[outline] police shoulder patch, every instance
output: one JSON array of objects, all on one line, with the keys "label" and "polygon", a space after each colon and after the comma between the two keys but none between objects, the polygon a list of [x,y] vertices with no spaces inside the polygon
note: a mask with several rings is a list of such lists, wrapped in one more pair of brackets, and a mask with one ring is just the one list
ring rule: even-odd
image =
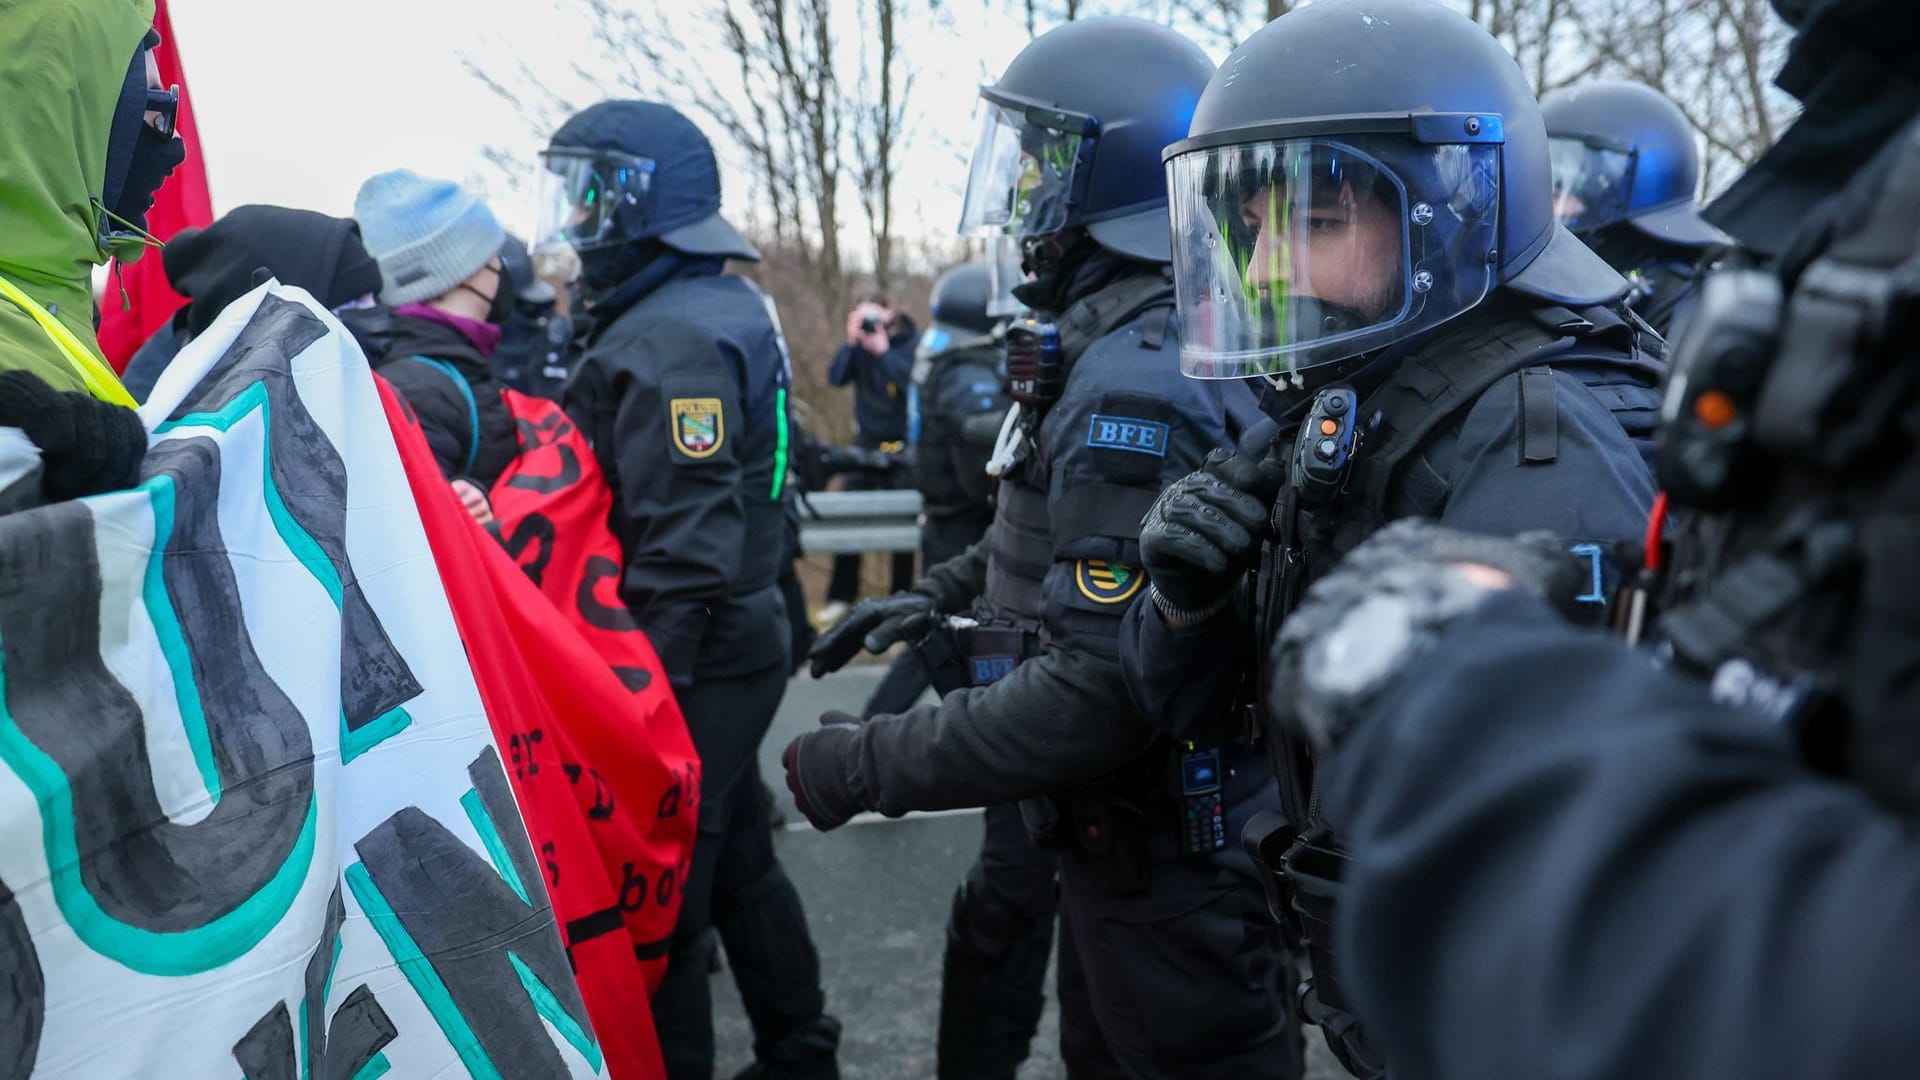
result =
[{"label": "police shoulder patch", "polygon": [[1074,576],[1077,589],[1088,599],[1100,604],[1118,604],[1128,601],[1137,593],[1146,577],[1140,569],[1101,559],[1080,559],[1075,563]]},{"label": "police shoulder patch", "polygon": [[1131,417],[1096,413],[1091,416],[1086,444],[1090,448],[1126,451],[1163,457],[1167,455],[1170,429],[1166,422]]},{"label": "police shoulder patch", "polygon": [[670,436],[675,448],[690,458],[703,459],[716,453],[723,445],[725,436],[722,404],[719,398],[709,397],[672,398],[669,403]]}]

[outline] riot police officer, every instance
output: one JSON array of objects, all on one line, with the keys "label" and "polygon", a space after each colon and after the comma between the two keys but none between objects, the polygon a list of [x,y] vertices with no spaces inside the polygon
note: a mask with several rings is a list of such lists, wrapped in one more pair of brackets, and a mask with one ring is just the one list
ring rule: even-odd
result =
[{"label": "riot police officer", "polygon": [[1694,200],[1699,178],[1699,158],[1692,129],[1677,105],[1654,89],[1637,83],[1604,79],[1553,91],[1540,100],[1550,142],[1556,217],[1626,277],[1633,287],[1628,301],[1638,314],[1663,336],[1694,293],[1707,261],[1730,243],[1729,238],[1702,218]]},{"label": "riot police officer", "polygon": [[[1201,96],[1188,139],[1167,149],[1176,280],[1184,330],[1179,362],[1194,378],[1259,381],[1271,425],[1168,488],[1143,522],[1139,546],[1151,585],[1130,610],[1121,639],[1123,668],[1133,697],[1162,731],[1180,740],[1217,739],[1259,724],[1263,642],[1285,619],[1300,588],[1361,538],[1397,517],[1430,517],[1495,535],[1542,527],[1598,541],[1637,533],[1654,494],[1650,474],[1630,432],[1652,426],[1658,369],[1641,347],[1658,339],[1617,305],[1627,283],[1554,220],[1547,134],[1524,75],[1498,42],[1465,17],[1428,0],[1325,0],[1276,19],[1235,49]],[[1281,814],[1246,832],[1271,867],[1285,859],[1286,883],[1271,878],[1276,908],[1304,942],[1313,969],[1300,1006],[1357,1074],[1378,1075],[1383,1067],[1342,994],[1330,952],[1342,855],[1315,809],[1313,762],[1292,739],[1268,739],[1280,778]]]},{"label": "riot police officer", "polygon": [[1504,543],[1422,533],[1394,537],[1319,583],[1282,638],[1274,694],[1283,722],[1330,747],[1322,802],[1353,848],[1342,963],[1357,1002],[1397,1068],[1421,1077],[1825,1078],[1910,1075],[1919,1050],[1911,1007],[1920,996],[1920,902],[1916,812],[1920,810],[1920,626],[1913,618],[1920,523],[1920,453],[1916,452],[1920,237],[1920,27],[1904,0],[1843,0],[1780,10],[1804,21],[1778,84],[1805,99],[1805,114],[1742,183],[1745,206],[1831,197],[1806,215],[1777,272],[1717,270],[1675,351],[1659,457],[1662,487],[1712,527],[1675,536],[1655,525],[1655,554],[1624,610],[1666,609],[1646,626],[1651,655],[1573,628],[1532,594],[1554,595],[1530,553]]},{"label": "riot police officer", "polygon": [[514,303],[502,327],[502,338],[490,361],[499,382],[519,392],[558,401],[572,363],[574,327],[563,306],[563,298],[553,285],[537,276],[525,242],[510,234],[500,253],[505,275],[514,291]]},{"label": "riot police officer", "polygon": [[626,611],[597,611],[588,617],[635,621],[648,634],[672,683],[702,761],[699,829],[665,980],[654,996],[654,1017],[670,1077],[709,1080],[714,1054],[709,984],[713,929],[718,931],[753,1024],[757,1077],[834,1077],[839,1024],[825,1013],[819,966],[797,894],[774,855],[755,754],[787,684],[789,637],[778,580],[785,548],[769,539],[783,534],[790,366],[783,337],[768,300],[748,280],[723,271],[726,258],[757,260],[755,249],[721,217],[719,179],[711,146],[690,120],[663,104],[611,100],[590,107],[561,125],[543,156],[543,241],[561,236],[578,250],[593,326],[563,401],[590,439],[614,493],[613,527],[626,560],[616,571]]},{"label": "riot police officer", "polygon": [[948,958],[985,957],[975,1038],[965,1046],[943,1038],[942,1076],[1011,1077],[1037,1021],[1048,940],[1053,852],[1058,851],[1061,916],[1059,979],[1062,1055],[1074,1077],[1295,1076],[1299,1033],[1283,1008],[1288,974],[1276,929],[1260,913],[1253,865],[1197,817],[1198,807],[1272,799],[1272,779],[1263,761],[1232,743],[1181,748],[1156,738],[1122,686],[1114,638],[1128,601],[1145,589],[1136,541],[1140,520],[1161,488],[1258,416],[1245,385],[1182,380],[1172,359],[1181,345],[1170,286],[1161,147],[1184,134],[1190,106],[1214,69],[1201,50],[1164,26],[1129,17],[1072,21],[1033,41],[981,95],[979,130],[962,227],[1019,237],[1029,280],[1016,293],[1041,319],[1008,330],[1009,382],[1023,413],[994,457],[1001,475],[994,520],[984,541],[936,568],[911,592],[862,604],[814,647],[816,674],[936,621],[949,628],[970,682],[935,705],[865,722],[839,713],[789,746],[784,758],[799,807],[818,827],[833,828],[857,812],[988,805],[985,846],[956,899],[951,935],[968,946]]},{"label": "riot police officer", "polygon": [[[993,518],[992,484],[986,468],[1011,401],[1005,394],[999,318],[989,314],[992,284],[987,262],[975,261],[949,270],[936,280],[930,299],[932,323],[922,334],[915,353],[908,396],[907,439],[911,452],[913,482],[922,494],[921,563],[930,568],[961,554],[984,536]],[[902,651],[863,709],[863,716],[906,711],[929,685],[925,669],[916,652]]]}]

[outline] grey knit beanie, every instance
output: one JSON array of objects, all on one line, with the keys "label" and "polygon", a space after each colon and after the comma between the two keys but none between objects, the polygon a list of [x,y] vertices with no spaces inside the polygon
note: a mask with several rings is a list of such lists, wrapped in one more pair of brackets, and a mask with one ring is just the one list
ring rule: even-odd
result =
[{"label": "grey knit beanie", "polygon": [[374,175],[363,184],[356,197],[354,218],[358,221],[366,250],[379,262],[383,280],[380,301],[394,306],[430,300],[448,293],[488,264],[500,252],[506,233],[480,198],[454,182],[428,178],[403,169]]}]

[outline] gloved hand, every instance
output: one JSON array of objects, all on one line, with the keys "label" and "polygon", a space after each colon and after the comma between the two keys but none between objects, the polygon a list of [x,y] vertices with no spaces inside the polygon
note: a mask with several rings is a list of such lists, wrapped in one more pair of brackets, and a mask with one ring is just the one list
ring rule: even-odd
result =
[{"label": "gloved hand", "polygon": [[866,807],[850,792],[845,764],[846,750],[861,721],[854,715],[831,709],[820,717],[821,729],[795,737],[783,751],[782,760],[787,785],[801,814],[819,831],[829,831],[844,824]]},{"label": "gloved hand", "polygon": [[888,597],[860,601],[835,625],[820,635],[809,651],[812,677],[819,678],[844,666],[863,647],[872,652],[881,652],[909,636],[914,618],[935,614],[937,604],[928,594],[909,590]]},{"label": "gloved hand", "polygon": [[1165,489],[1144,518],[1140,538],[1141,557],[1162,614],[1171,618],[1205,616],[1226,602],[1238,578],[1248,570],[1257,556],[1269,511],[1286,480],[1286,448],[1277,444],[1278,424],[1265,419],[1242,436],[1239,452],[1211,451],[1202,467]]},{"label": "gloved hand", "polygon": [[1458,532],[1424,520],[1407,520],[1386,527],[1355,549],[1331,572],[1311,586],[1272,644],[1270,699],[1274,723],[1324,752],[1333,749],[1380,695],[1420,662],[1452,621],[1469,612],[1497,590],[1518,588],[1548,600],[1566,612],[1581,591],[1586,562],[1570,553],[1564,543],[1542,532],[1509,539]]},{"label": "gloved hand", "polygon": [[59,392],[31,372],[16,369],[0,372],[0,426],[19,427],[40,450],[43,458],[42,492],[48,503],[134,487],[140,480],[140,467],[148,447],[148,435],[135,410],[98,400],[85,392]]}]

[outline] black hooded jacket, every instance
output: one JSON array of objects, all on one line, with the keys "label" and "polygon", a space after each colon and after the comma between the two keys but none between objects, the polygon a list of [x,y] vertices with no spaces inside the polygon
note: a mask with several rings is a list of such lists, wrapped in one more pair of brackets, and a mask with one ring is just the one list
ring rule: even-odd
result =
[{"label": "black hooded jacket", "polygon": [[129,363],[123,380],[135,398],[144,401],[165,367],[185,344],[206,331],[226,307],[253,289],[266,275],[309,291],[325,308],[336,308],[378,291],[382,284],[378,265],[362,246],[356,222],[299,209],[250,204],[235,209],[204,229],[186,230],[167,244],[161,255],[169,284],[190,302],[154,334]]}]

